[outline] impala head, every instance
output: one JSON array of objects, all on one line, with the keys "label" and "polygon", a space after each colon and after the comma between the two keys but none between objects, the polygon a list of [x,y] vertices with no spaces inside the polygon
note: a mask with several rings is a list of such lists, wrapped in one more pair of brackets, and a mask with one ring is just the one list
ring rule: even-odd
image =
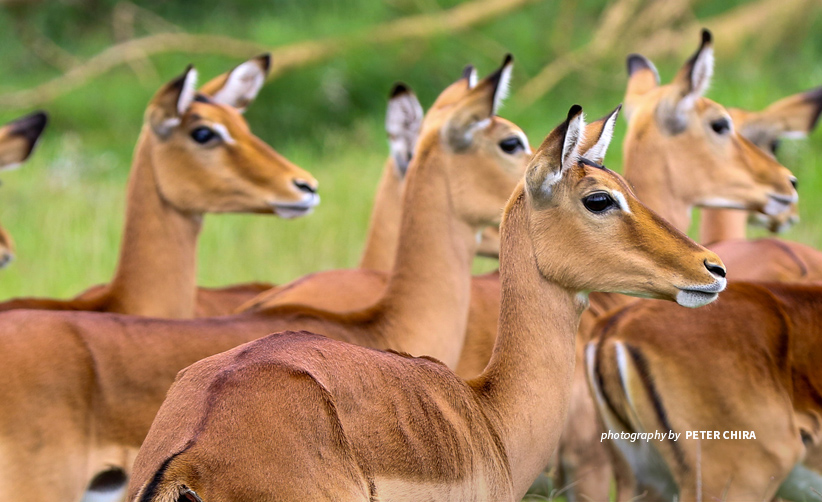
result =
[{"label": "impala head", "polygon": [[155,172],[160,191],[167,202],[181,211],[191,213],[220,212],[245,212],[274,213],[282,217],[294,217],[308,214],[319,202],[316,179],[287,160],[251,132],[241,113],[256,96],[263,84],[269,67],[269,56],[265,55],[246,62],[206,84],[199,93],[195,90],[196,72],[191,66],[179,77],[162,87],[150,102],[145,117],[154,145],[152,157],[164,160],[153,164],[162,167]]},{"label": "impala head", "polygon": [[639,188],[642,169],[651,169],[651,163],[665,166],[673,194],[689,204],[704,207],[749,209],[773,216],[786,212],[798,196],[792,184],[795,179],[787,169],[740,134],[730,114],[723,106],[704,97],[713,71],[713,50],[710,32],[703,30],[700,47],[681,69],[670,84],[660,86],[658,74],[652,63],[640,55],[630,55],[627,61],[629,79],[625,102],[625,112],[630,124],[625,142],[626,176]]},{"label": "impala head", "polygon": [[[737,108],[728,109],[740,133],[760,148],[774,156],[782,139],[798,139],[807,136],[817,125],[822,108],[822,86],[818,88],[781,99],[758,113]],[[798,207],[794,203],[789,212],[773,217],[765,217],[760,214],[755,214],[754,222],[764,226],[775,232],[783,231],[799,221]]]},{"label": "impala head", "polygon": [[518,126],[495,115],[507,92],[514,58],[508,55],[499,69],[466,91],[463,96],[448,104],[439,104],[435,114],[430,111],[424,120],[416,158],[427,155],[441,156],[437,161],[447,166],[448,178],[455,208],[461,219],[478,229],[491,225],[498,225],[504,205],[522,175],[530,150],[526,136]]},{"label": "impala head", "polygon": [[[386,130],[389,139],[390,155],[395,168],[395,173],[401,182],[404,178],[420,135],[420,131],[425,114],[419,100],[410,88],[405,83],[396,83],[391,92],[386,113]],[[444,90],[438,97],[428,114],[437,115],[442,110],[447,110],[477,84],[476,70],[470,65],[463,70],[461,78]],[[489,226],[482,233],[477,253],[485,257],[499,258],[499,231],[497,226]]]},{"label": "impala head", "polygon": [[[717,255],[697,244],[641,203],[621,177],[600,165],[611,139],[618,109],[590,129],[586,129],[581,107],[574,105],[565,122],[551,132],[530,160],[525,177],[525,194],[531,212],[530,226],[538,267],[544,277],[573,291],[601,291],[672,300],[686,307],[698,307],[713,301],[726,285],[724,266]],[[596,136],[584,138],[588,131]]]},{"label": "impala head", "polygon": [[[47,123],[47,115],[43,112],[37,112],[16,120],[0,127],[0,170],[6,170],[16,168],[26,160],[32,152]],[[13,258],[14,245],[10,235],[0,226],[0,268],[5,267]]]}]

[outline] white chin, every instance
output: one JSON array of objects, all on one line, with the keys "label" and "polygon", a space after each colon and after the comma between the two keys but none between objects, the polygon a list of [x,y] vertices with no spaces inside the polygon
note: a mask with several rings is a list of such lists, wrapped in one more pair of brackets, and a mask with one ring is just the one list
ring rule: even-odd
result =
[{"label": "white chin", "polygon": [[314,208],[313,207],[303,208],[293,208],[275,207],[274,210],[275,214],[280,217],[286,219],[291,219],[300,217],[305,216],[312,213]]},{"label": "white chin", "polygon": [[718,298],[718,293],[713,293],[690,290],[680,290],[676,297],[676,301],[679,305],[690,308],[697,308],[709,304]]},{"label": "white chin", "polygon": [[778,216],[786,211],[790,210],[790,204],[785,203],[774,199],[770,197],[762,212],[769,216]]}]

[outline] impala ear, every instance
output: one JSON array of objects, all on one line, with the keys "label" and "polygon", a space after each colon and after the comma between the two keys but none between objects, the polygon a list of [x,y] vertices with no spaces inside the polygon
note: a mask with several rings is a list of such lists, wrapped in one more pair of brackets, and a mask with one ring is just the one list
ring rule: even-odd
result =
[{"label": "impala ear", "polygon": [[395,162],[399,177],[404,178],[418,139],[424,114],[421,104],[413,92],[404,83],[397,83],[392,90],[387,109],[385,126],[389,141],[390,153]]},{"label": "impala ear", "polygon": [[585,128],[585,144],[580,145],[580,150],[585,158],[599,164],[603,164],[607,150],[612,140],[616,121],[622,105],[619,105],[608,115],[596,121],[587,124]]},{"label": "impala ear", "polygon": [[234,107],[243,112],[246,108],[256,97],[265,82],[271,67],[271,55],[266,53],[243,63],[226,73],[219,76],[202,86],[200,92],[211,97],[214,102]]},{"label": "impala ear", "polygon": [[581,106],[575,105],[570,108],[567,119],[549,134],[532,158],[526,170],[526,186],[532,197],[536,200],[549,200],[553,193],[553,187],[561,180],[564,173],[578,162],[580,155],[580,146],[584,144],[585,126],[584,117]]},{"label": "impala ear", "polygon": [[470,89],[474,88],[477,84],[478,80],[477,71],[473,65],[469,64],[463,69],[462,78],[467,81],[468,87]]},{"label": "impala ear", "polygon": [[197,72],[190,64],[184,73],[161,88],[153,97],[146,111],[146,119],[150,124],[155,133],[162,138],[166,138],[176,126],[180,125],[181,119],[194,100]]},{"label": "impala ear", "polygon": [[0,128],[0,170],[12,169],[19,166],[30,156],[48,121],[48,117],[45,112],[39,111],[15,120]]},{"label": "impala ear", "polygon": [[701,43],[699,48],[685,64],[671,83],[672,90],[660,111],[664,122],[673,133],[679,132],[685,127],[687,119],[686,114],[692,110],[698,98],[703,96],[710,84],[714,66],[714,59],[711,32],[703,28],[701,36]]},{"label": "impala ear", "polygon": [[822,111],[822,86],[814,89],[787,97],[775,102],[760,112],[749,112],[738,109],[729,109],[738,131],[758,146],[767,150],[774,151],[779,139],[801,139],[815,129]]},{"label": "impala ear", "polygon": [[513,62],[513,57],[508,53],[499,69],[481,81],[457,102],[455,111],[442,129],[446,142],[457,151],[467,149],[473,140],[474,134],[490,124],[490,118],[495,115],[503,99],[507,96]]},{"label": "impala ear", "polygon": [[644,57],[638,54],[632,54],[628,56],[626,63],[628,75],[628,83],[626,89],[624,115],[627,120],[630,120],[633,112],[644,94],[658,87],[660,82],[658,71],[651,61]]}]

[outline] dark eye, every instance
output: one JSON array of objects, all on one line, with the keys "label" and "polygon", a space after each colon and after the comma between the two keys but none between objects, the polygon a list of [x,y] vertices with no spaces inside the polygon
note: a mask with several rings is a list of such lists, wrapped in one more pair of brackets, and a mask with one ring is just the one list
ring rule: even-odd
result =
[{"label": "dark eye", "polygon": [[726,118],[722,118],[711,123],[711,127],[714,132],[720,135],[724,135],[726,133],[730,130],[730,122]]},{"label": "dark eye", "polygon": [[207,127],[198,127],[191,132],[192,139],[198,143],[203,144],[207,143],[217,136],[215,132],[211,129]]},{"label": "dark eye", "polygon": [[608,193],[598,192],[593,194],[589,195],[582,199],[583,205],[590,211],[594,213],[600,213],[605,211],[614,206],[615,206],[615,202]]},{"label": "dark eye", "polygon": [[505,153],[509,154],[513,154],[520,151],[524,151],[525,147],[519,137],[511,137],[500,141],[499,146]]}]

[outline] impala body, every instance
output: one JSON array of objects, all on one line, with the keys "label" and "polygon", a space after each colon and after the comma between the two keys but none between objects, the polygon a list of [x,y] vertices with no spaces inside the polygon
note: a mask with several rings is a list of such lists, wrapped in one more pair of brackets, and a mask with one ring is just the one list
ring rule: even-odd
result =
[{"label": "impala body", "polygon": [[[547,462],[557,442],[567,406],[573,369],[574,334],[586,300],[583,291],[606,290],[673,300],[692,308],[711,302],[724,287],[724,269],[715,255],[694,243],[640,203],[619,176],[580,156],[580,141],[585,129],[580,106],[573,106],[566,120],[549,135],[531,159],[524,178],[509,200],[501,227],[501,268],[502,296],[500,330],[489,366],[477,379],[463,381],[438,361],[372,350],[304,333],[274,334],[202,361],[181,372],[136,459],[129,499],[142,501],[191,500],[518,500]],[[427,329],[438,332],[444,327],[432,323]]]},{"label": "impala body", "polygon": [[110,284],[94,287],[72,300],[24,298],[2,302],[0,309],[86,310],[171,318],[191,318],[196,315],[216,315],[230,313],[238,304],[265,289],[266,285],[250,284],[219,289],[198,289],[196,285],[196,246],[204,215],[210,212],[248,212],[274,214],[288,218],[308,214],[319,201],[313,177],[284,158],[252,133],[241,113],[261,89],[270,65],[269,56],[265,55],[246,62],[205,84],[198,94],[195,88],[196,73],[193,69],[159,89],[147,107],[143,128],[135,150],[128,188],[126,216],[117,270]]}]

